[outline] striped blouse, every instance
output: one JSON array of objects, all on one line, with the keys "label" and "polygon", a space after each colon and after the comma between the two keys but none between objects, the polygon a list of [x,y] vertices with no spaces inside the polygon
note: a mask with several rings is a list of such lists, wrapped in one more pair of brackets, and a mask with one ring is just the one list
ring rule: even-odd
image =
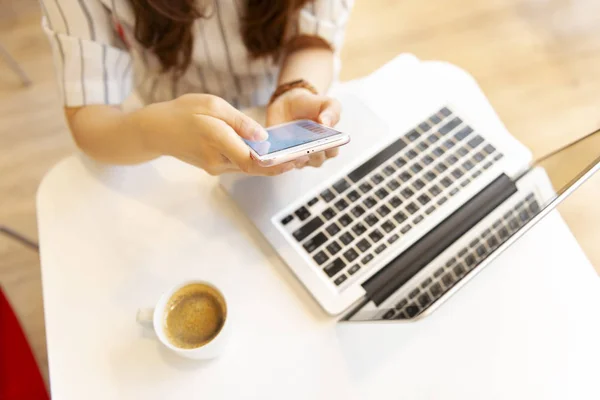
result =
[{"label": "striped blouse", "polygon": [[[194,42],[191,65],[179,80],[172,72],[162,73],[158,58],[134,39],[134,15],[129,0],[41,0],[43,14],[42,26],[50,41],[54,57],[59,85],[65,106],[74,107],[96,104],[119,105],[134,89],[143,102],[148,103],[170,100],[186,93],[207,93],[219,96],[239,108],[265,104],[276,85],[278,66],[268,58],[251,60],[242,40],[239,27],[240,14],[243,0],[214,0],[208,19],[197,20],[193,26]],[[335,53],[336,77],[339,64],[339,53],[353,0],[316,0],[304,6],[293,25],[292,34],[319,36],[331,45]]]}]

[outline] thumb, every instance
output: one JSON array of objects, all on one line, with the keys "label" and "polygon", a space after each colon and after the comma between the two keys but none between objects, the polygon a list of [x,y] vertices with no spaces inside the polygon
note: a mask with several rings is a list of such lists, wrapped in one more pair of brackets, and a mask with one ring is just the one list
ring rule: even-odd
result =
[{"label": "thumb", "polygon": [[341,105],[338,100],[332,98],[328,98],[322,105],[321,110],[319,114],[319,122],[326,126],[331,127],[335,126],[339,122],[341,111]]}]

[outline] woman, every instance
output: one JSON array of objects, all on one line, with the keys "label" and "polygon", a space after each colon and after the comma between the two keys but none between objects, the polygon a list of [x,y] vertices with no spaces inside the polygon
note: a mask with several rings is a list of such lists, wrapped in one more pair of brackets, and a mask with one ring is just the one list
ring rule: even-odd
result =
[{"label": "woman", "polygon": [[[308,117],[331,127],[338,122],[340,111],[339,102],[324,95],[337,72],[337,61],[352,0],[41,0],[44,17],[42,23],[52,45],[67,120],[76,144],[89,156],[100,161],[115,164],[129,164],[147,161],[162,155],[170,155],[197,166],[214,175],[237,171],[255,175],[274,175],[307,165],[320,166],[326,158],[337,155],[335,150],[269,168],[258,167],[242,139],[264,140],[267,134],[259,124],[243,114],[237,109],[267,104],[267,124],[271,125]],[[128,113],[120,107],[134,87],[146,106]]]}]

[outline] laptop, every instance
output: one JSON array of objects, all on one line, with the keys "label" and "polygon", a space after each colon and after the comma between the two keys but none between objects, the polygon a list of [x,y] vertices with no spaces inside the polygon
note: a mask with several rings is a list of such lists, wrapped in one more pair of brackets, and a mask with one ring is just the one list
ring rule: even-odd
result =
[{"label": "laptop", "polygon": [[540,162],[533,161],[530,151],[504,130],[488,130],[470,118],[468,112],[449,102],[417,110],[399,126],[390,128],[355,97],[341,97],[345,114],[337,128],[350,134],[353,142],[340,152],[340,156],[319,169],[297,171],[275,178],[233,176],[222,178],[221,185],[263,235],[323,309],[345,321],[395,321],[421,318],[431,313],[472,278],[513,241],[552,209],[599,168],[600,151],[593,151],[587,163],[566,169],[558,160],[574,148],[600,149],[600,134],[596,133]]}]

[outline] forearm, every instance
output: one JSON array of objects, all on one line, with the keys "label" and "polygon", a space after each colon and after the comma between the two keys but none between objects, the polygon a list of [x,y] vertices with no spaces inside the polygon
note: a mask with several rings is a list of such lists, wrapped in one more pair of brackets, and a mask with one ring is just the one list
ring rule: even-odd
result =
[{"label": "forearm", "polygon": [[155,152],[150,150],[147,145],[138,115],[134,112],[127,113],[115,107],[100,105],[93,105],[80,108],[66,108],[65,112],[72,135],[77,145],[82,151],[95,160],[111,164],[135,164],[150,160],[160,156]]},{"label": "forearm", "polygon": [[314,44],[307,44],[290,48],[286,54],[282,66],[279,77],[279,84],[301,79],[303,79],[315,86],[319,93],[326,93],[333,79],[334,57],[332,50],[322,45]]}]

